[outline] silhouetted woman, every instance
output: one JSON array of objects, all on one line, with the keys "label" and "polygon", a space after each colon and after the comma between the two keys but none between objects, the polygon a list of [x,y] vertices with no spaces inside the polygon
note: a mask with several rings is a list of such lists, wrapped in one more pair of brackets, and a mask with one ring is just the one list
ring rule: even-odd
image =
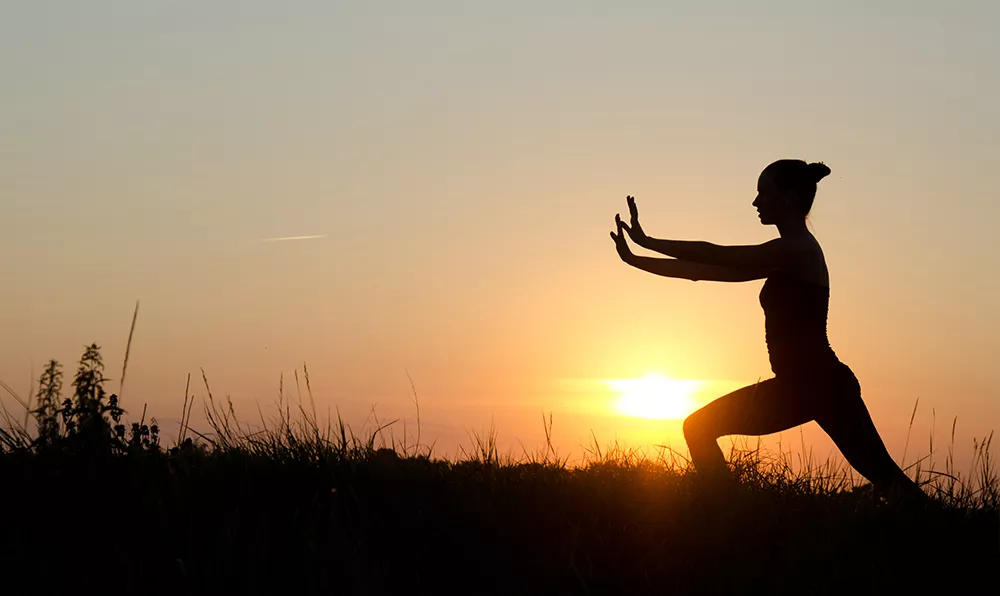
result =
[{"label": "silhouetted woman", "polygon": [[[621,258],[631,266],[659,275],[696,281],[742,282],[766,278],[758,299],[765,313],[765,336],[774,377],[722,396],[689,416],[682,427],[696,470],[711,475],[728,472],[717,438],[728,435],[763,435],[779,432],[814,420],[831,437],[850,464],[884,494],[922,496],[922,492],[893,461],[880,438],[863,401],[858,381],[849,367],[840,362],[828,342],[829,275],[821,247],[805,225],[820,180],[831,172],[827,165],[796,160],[778,160],[764,169],[757,182],[757,196],[753,202],[762,224],[777,226],[780,237],[756,246],[721,246],[705,242],[654,239],[643,233],[633,196],[626,197],[632,221],[627,225],[616,215],[617,234],[611,233]],[[673,257],[669,260],[632,255],[623,231],[639,246]]]}]

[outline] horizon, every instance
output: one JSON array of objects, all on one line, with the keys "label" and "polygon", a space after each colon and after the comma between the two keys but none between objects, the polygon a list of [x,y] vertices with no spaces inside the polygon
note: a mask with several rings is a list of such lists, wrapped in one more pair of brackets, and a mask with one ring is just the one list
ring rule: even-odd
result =
[{"label": "horizon", "polygon": [[[993,34],[1000,7],[979,3],[843,3],[824,9],[777,1],[752,9],[734,1],[697,6],[635,2],[609,7],[558,1],[471,7],[455,2],[345,6],[183,3],[153,7],[125,3],[25,5],[0,9],[0,70],[8,91],[0,121],[0,187],[8,230],[0,239],[0,274],[11,284],[0,313],[0,379],[24,397],[50,357],[60,361],[68,378],[85,344],[101,345],[111,390],[117,387],[134,306],[140,304],[122,400],[132,417],[146,404],[168,437],[179,417],[187,374],[200,397],[202,368],[216,397],[231,395],[241,420],[255,421],[257,403],[267,412],[306,362],[318,411],[340,412],[357,429],[375,408],[380,418],[415,424],[413,392],[418,396],[423,440],[449,455],[493,423],[505,448],[534,450],[545,443],[540,417],[552,414],[554,443],[561,454],[579,454],[588,443],[683,447],[682,416],[715,397],[770,376],[757,282],[727,284],[658,278],[623,266],[606,235],[633,194],[650,236],[752,245],[778,235],[759,223],[752,206],[759,171],[778,158],[824,161],[833,171],[820,185],[809,224],[824,250],[831,277],[829,339],[836,354],[858,374],[866,404],[894,460],[908,464],[949,440],[953,419],[958,468],[1000,419],[1000,381],[991,372],[999,350],[1000,254],[991,244],[1000,213],[996,200],[1000,40]],[[764,439],[765,446],[838,454],[814,422]]]}]

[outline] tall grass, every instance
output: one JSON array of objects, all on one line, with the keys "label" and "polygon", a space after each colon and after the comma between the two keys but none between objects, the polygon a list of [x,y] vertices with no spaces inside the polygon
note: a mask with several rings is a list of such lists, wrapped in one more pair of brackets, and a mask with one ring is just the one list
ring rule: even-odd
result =
[{"label": "tall grass", "polygon": [[595,438],[575,466],[552,445],[553,416],[542,417],[547,444],[536,452],[500,453],[497,427],[470,433],[469,443],[454,460],[433,457],[433,446],[421,443],[418,396],[412,389],[418,427],[394,434],[399,422],[370,414],[371,423],[355,430],[335,412],[319,421],[307,368],[293,374],[294,392],[280,379],[276,414],[266,416],[260,408],[253,424],[239,417],[230,398],[217,399],[203,370],[199,376],[207,428],[198,431],[189,424],[197,400],[189,375],[174,445],[162,446],[156,420],[127,422],[117,395],[107,395],[98,346],[87,347],[67,398],[62,396],[61,367],[50,361],[29,401],[0,384],[27,412],[15,414],[4,408],[0,437],[0,509],[6,517],[0,552],[6,585],[48,594],[70,589],[128,593],[477,593],[682,594],[734,592],[779,594],[959,591],[1000,581],[1000,486],[989,437],[976,441],[972,468],[962,472],[954,467],[954,427],[943,469],[936,471],[933,456],[920,457],[909,470],[932,498],[926,506],[906,508],[881,500],[842,463],[734,445],[728,459],[738,483],[725,489],[694,473],[684,454],[661,445],[652,453],[615,443],[601,446]]}]

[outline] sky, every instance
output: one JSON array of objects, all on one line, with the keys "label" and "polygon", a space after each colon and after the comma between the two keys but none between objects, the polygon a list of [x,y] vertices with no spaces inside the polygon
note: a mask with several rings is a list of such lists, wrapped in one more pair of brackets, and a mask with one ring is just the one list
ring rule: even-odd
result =
[{"label": "sky", "polygon": [[[0,279],[0,378],[24,397],[49,358],[63,362],[68,378],[85,344],[100,344],[116,391],[135,302],[139,312],[122,396],[129,413],[147,406],[169,435],[175,434],[189,372],[194,396],[203,400],[202,368],[216,397],[228,395],[247,421],[274,414],[282,377],[287,397],[305,362],[318,411],[339,414],[356,429],[391,420],[395,439],[413,434],[419,404],[421,440],[448,457],[492,427],[513,455],[531,452],[544,442],[543,415],[552,414],[555,447],[575,458],[593,444],[669,445],[684,452],[678,415],[658,421],[622,413],[614,383],[654,374],[692,383],[691,407],[770,375],[757,294],[762,282],[727,284],[657,278],[620,262],[608,234],[627,194],[635,195],[646,233],[663,238],[750,245],[776,237],[751,207],[760,170],[778,158],[824,161],[833,173],[821,183],[809,225],[824,249],[831,276],[829,336],[836,354],[856,372],[876,424],[896,461],[929,454],[932,435],[940,462],[954,421],[959,457],[1000,423],[1000,383],[993,370],[1000,347],[1000,253],[997,249],[1000,116],[1000,4],[991,1],[659,2],[520,1],[494,2],[35,2],[0,4]],[[826,458],[833,444],[812,424],[765,439]]]}]

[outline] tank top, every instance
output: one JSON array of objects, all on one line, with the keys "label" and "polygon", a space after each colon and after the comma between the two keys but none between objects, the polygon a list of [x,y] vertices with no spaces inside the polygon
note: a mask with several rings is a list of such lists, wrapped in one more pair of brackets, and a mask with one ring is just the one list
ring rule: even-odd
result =
[{"label": "tank top", "polygon": [[829,305],[829,288],[819,284],[808,282],[778,274],[767,278],[758,297],[765,314],[765,337],[772,370],[776,376],[811,376],[831,369],[840,362],[829,343],[827,333],[827,321]]}]

